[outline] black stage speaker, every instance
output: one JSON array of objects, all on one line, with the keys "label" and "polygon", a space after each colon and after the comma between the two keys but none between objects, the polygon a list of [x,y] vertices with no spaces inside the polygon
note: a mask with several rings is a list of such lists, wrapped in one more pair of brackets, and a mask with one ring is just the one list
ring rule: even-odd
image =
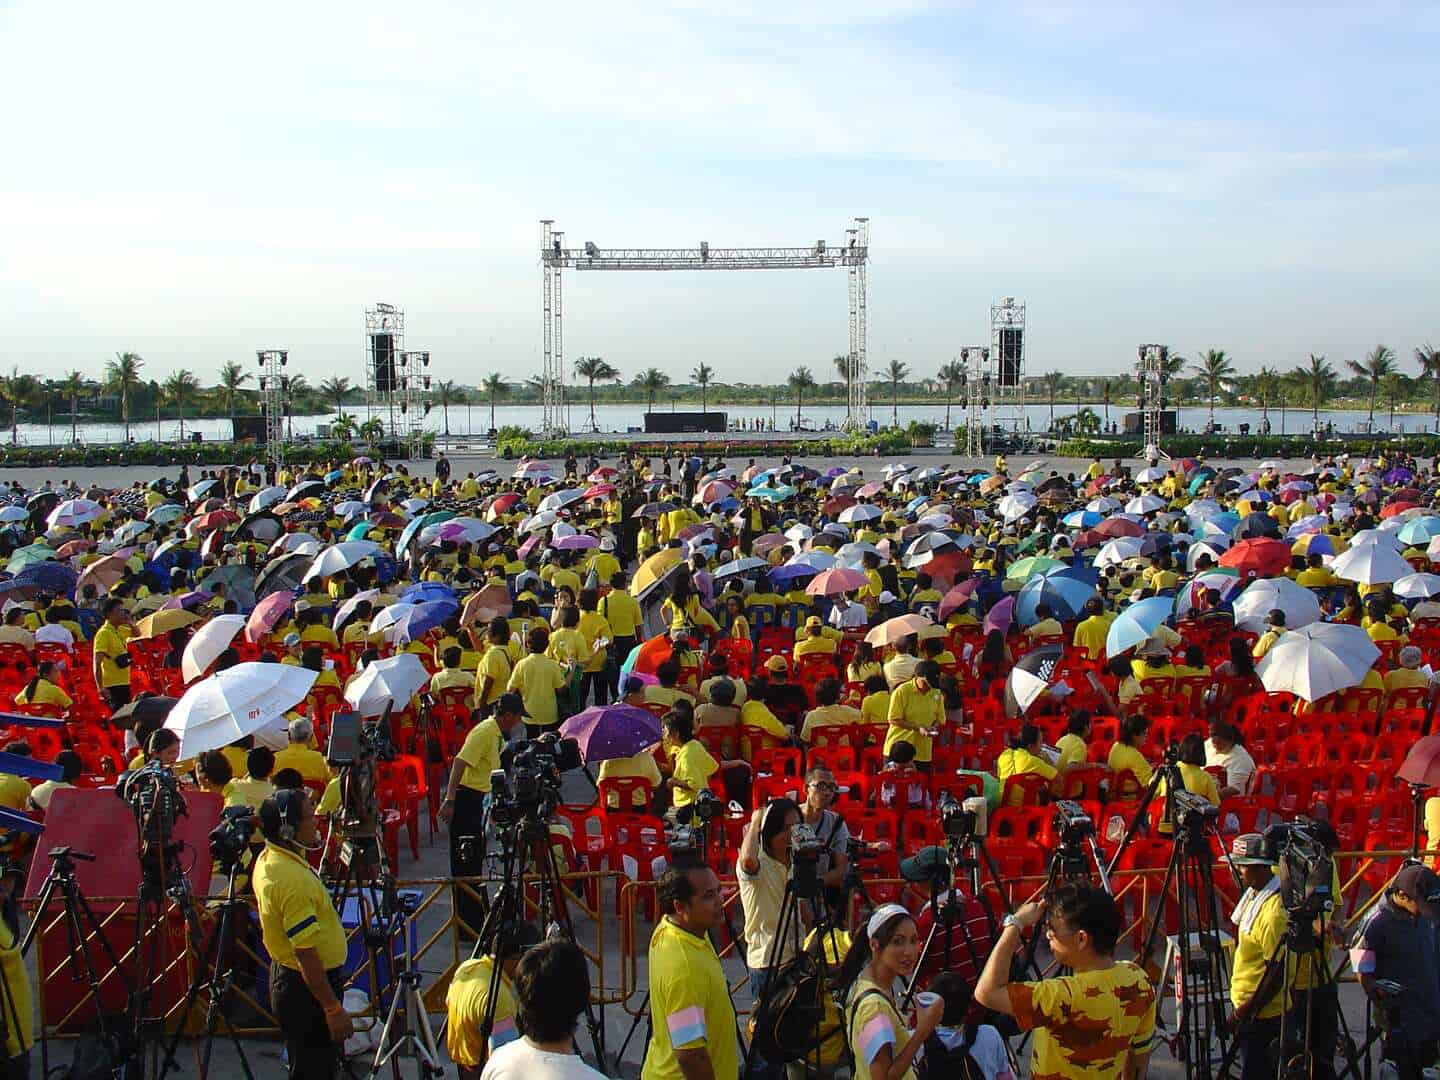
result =
[{"label": "black stage speaker", "polygon": [[394,341],[393,335],[386,333],[372,334],[372,349],[375,378],[376,391],[388,393],[396,389],[396,379]]},{"label": "black stage speaker", "polygon": [[645,433],[701,433],[705,432],[722,433],[726,430],[727,414],[720,412],[646,412],[645,417]]},{"label": "black stage speaker", "polygon": [[263,416],[243,416],[233,418],[233,438],[237,441],[252,439],[261,444],[265,443],[267,435],[265,419]]},{"label": "black stage speaker", "polygon": [[[1123,432],[1128,435],[1144,435],[1144,412],[1131,412],[1124,415]],[[1160,415],[1160,429],[1162,434],[1175,434],[1177,429],[1177,414],[1175,410],[1161,410]]]},{"label": "black stage speaker", "polygon": [[1000,328],[999,333],[999,386],[1012,389],[1020,383],[1020,370],[1023,352],[1023,330],[1018,328]]}]

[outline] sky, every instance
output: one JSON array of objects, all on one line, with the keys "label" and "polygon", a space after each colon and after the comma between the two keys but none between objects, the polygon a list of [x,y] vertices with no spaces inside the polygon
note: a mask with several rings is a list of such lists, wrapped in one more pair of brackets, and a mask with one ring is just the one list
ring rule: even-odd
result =
[{"label": "sky", "polygon": [[[840,244],[854,215],[872,219],[869,352],[873,369],[897,358],[923,376],[989,336],[989,304],[1010,295],[1029,305],[1028,373],[1111,374],[1133,369],[1136,344],[1156,340],[1186,354],[1223,347],[1241,371],[1298,365],[1312,351],[1341,364],[1383,341],[1413,370],[1412,348],[1440,340],[1440,234],[1434,58],[1440,48],[1440,6],[1381,3],[927,3],[920,0],[816,0],[643,3],[200,3],[0,0],[0,99],[6,102],[0,193],[0,366],[57,378],[73,368],[97,377],[117,350],[137,351],[156,379],[184,366],[211,384],[222,364],[281,346],[312,384],[337,374],[364,383],[364,308],[383,300],[406,309],[408,348],[431,350],[433,375],[473,386],[494,370],[517,382],[541,370],[540,218],[600,247]],[[601,354],[627,377],[655,365],[679,382],[704,361],[725,381],[776,381],[802,363],[826,380],[849,338],[843,271],[567,274],[564,288],[566,357]]]}]

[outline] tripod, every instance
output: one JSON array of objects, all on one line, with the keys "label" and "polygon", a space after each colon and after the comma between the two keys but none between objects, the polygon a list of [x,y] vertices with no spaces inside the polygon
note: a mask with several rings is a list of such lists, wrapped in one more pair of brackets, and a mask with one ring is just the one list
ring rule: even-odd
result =
[{"label": "tripod", "polygon": [[[159,1035],[163,1034],[165,1017],[149,1015],[156,982],[169,970],[169,965],[162,962],[169,902],[173,902],[185,920],[190,940],[196,942],[204,939],[188,879],[178,865],[179,845],[170,843],[167,837],[164,843],[154,842],[161,850],[147,847],[142,834],[141,879],[136,902],[136,929],[133,954],[136,968],[136,977],[130,1003],[130,1018],[134,1041],[134,1061],[141,1074],[147,1071],[158,1077],[164,1075]],[[154,1036],[155,1057],[149,1070],[144,1069],[148,1053],[146,1039]],[[183,1030],[184,1018],[182,1014],[179,1024]],[[149,943],[148,961],[145,947]]]},{"label": "tripod", "polygon": [[247,1080],[253,1080],[253,1074],[238,1034],[224,1010],[225,1000],[233,986],[235,972],[231,954],[238,916],[245,918],[248,907],[246,901],[236,895],[237,860],[228,867],[226,897],[219,907],[219,916],[201,953],[201,960],[179,1014],[180,1019],[161,1060],[159,1076],[162,1080],[172,1070],[180,1070],[174,1054],[183,1035],[186,1018],[199,999],[202,988],[207,990],[206,1011],[206,1033],[199,1073],[201,1080],[207,1078],[217,1027],[224,1022]]},{"label": "tripod", "polygon": [[[397,1057],[405,1053],[417,1059],[421,1078],[438,1078],[445,1074],[419,987],[420,975],[415,969],[413,953],[409,946],[408,924],[415,910],[410,897],[397,899],[385,931],[387,942],[393,941],[396,930],[403,932],[402,945],[404,968],[398,975],[369,1076],[373,1080],[388,1062],[398,1071]],[[392,949],[389,955],[392,963],[394,958]]]},{"label": "tripod", "polygon": [[[1092,822],[1085,816],[1083,822],[1064,810],[1066,803],[1062,801],[1057,804],[1057,819],[1064,818],[1059,844],[1051,856],[1041,894],[1048,900],[1059,886],[1073,882],[1087,883],[1097,877],[1104,891],[1113,895],[1108,869],[1102,859]],[[1043,933],[1034,933],[1026,949],[1025,969],[1038,973],[1035,957]]]}]

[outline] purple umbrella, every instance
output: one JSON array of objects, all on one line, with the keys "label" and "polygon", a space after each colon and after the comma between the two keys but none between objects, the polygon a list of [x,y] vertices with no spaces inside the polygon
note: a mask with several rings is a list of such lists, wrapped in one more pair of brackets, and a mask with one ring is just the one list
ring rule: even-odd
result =
[{"label": "purple umbrella", "polygon": [[998,630],[1003,634],[1008,633],[1013,617],[1015,599],[1012,595],[1006,597],[991,607],[984,620],[983,629],[986,634],[993,630]]},{"label": "purple umbrella", "polygon": [[1410,469],[1402,467],[1396,467],[1386,472],[1382,478],[1386,484],[1402,484],[1407,483],[1413,479],[1414,474]]},{"label": "purple umbrella", "polygon": [[194,590],[177,597],[170,598],[161,605],[161,609],[179,609],[194,611],[212,598],[211,594],[198,590]]},{"label": "purple umbrella", "polygon": [[595,536],[582,533],[561,537],[554,545],[557,550],[581,550],[599,547],[599,540]]},{"label": "purple umbrella", "polygon": [[625,704],[591,706],[561,724],[561,735],[577,739],[584,760],[588,763],[634,756],[661,739],[660,721],[648,710]]}]

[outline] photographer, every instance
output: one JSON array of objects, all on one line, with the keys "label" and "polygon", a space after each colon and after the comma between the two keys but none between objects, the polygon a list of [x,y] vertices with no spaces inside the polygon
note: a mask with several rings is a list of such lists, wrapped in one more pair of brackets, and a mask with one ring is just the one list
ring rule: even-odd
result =
[{"label": "photographer", "polygon": [[1236,941],[1230,987],[1234,1010],[1231,1022],[1242,1060],[1242,1080],[1259,1080],[1273,1076],[1277,1067],[1275,1051],[1286,1003],[1283,988],[1286,967],[1279,957],[1289,918],[1280,896],[1280,885],[1262,835],[1253,833],[1238,835],[1232,842],[1231,860],[1239,870],[1246,888],[1230,916],[1236,925]]},{"label": "photographer", "polygon": [[333,1080],[339,1074],[341,1046],[354,1027],[340,1000],[342,969],[347,953],[346,937],[325,885],[307,861],[307,852],[320,848],[314,809],[305,791],[281,790],[260,805],[260,824],[266,843],[254,866],[252,880],[259,914],[263,944],[270,957],[270,1001],[286,1041],[291,1076],[312,1080]]},{"label": "photographer", "polygon": [[698,861],[677,861],[668,868],[658,883],[658,900],[662,915],[651,936],[647,962],[653,1035],[647,1047],[641,1073],[642,1080],[735,1080],[739,1070],[734,1008],[723,968],[707,935],[725,922],[718,876]]},{"label": "photographer", "polygon": [[[1050,901],[1029,902],[1002,920],[1003,929],[975,988],[974,999],[984,1007],[1014,1017],[1020,1029],[1036,1031],[1029,1070],[1032,1076],[1144,1077],[1155,1027],[1156,1007],[1154,990],[1146,974],[1132,962],[1117,962],[1113,955],[1124,921],[1115,900],[1099,886],[1073,881],[1055,888]],[[1034,982],[1009,983],[1012,961],[1022,945],[1022,930],[1042,924],[1055,963],[1070,968],[1073,974]]]},{"label": "photographer", "polygon": [[482,1064],[496,1049],[519,1037],[516,1021],[514,979],[522,954],[540,942],[539,932],[530,923],[514,922],[503,927],[498,936],[495,950],[501,965],[488,1045],[481,1045],[481,1033],[489,1003],[495,959],[489,955],[464,961],[456,969],[446,993],[446,1045],[450,1058],[458,1066],[462,1080],[472,1080],[479,1075]]},{"label": "photographer", "polygon": [[[1364,991],[1375,1004],[1377,1013],[1385,1019],[1384,1057],[1395,1064],[1402,1080],[1419,1080],[1424,1069],[1435,1064],[1440,1055],[1440,937],[1437,926],[1440,880],[1431,869],[1417,864],[1405,865],[1357,932],[1350,950],[1351,961]],[[1382,983],[1400,984],[1404,992],[1386,994]]]},{"label": "photographer", "polygon": [[[928,846],[900,863],[900,874],[907,882],[933,885],[934,903],[927,891],[924,898],[925,905],[916,918],[922,947],[935,927],[934,941],[924,959],[919,982],[922,987],[939,972],[956,972],[972,985],[978,980],[984,961],[992,949],[994,933],[992,915],[980,900],[966,893],[954,878],[948,854],[944,847]],[[936,925],[936,910],[941,914],[938,929]]]},{"label": "photographer", "polygon": [[774,947],[792,860],[792,830],[801,823],[801,811],[791,799],[779,797],[754,812],[743,838],[735,867],[744,917],[745,959],[755,1000],[760,1003],[775,969],[796,956],[803,933],[799,918],[795,920],[792,935]]},{"label": "photographer", "polygon": [[848,851],[850,836],[847,826],[840,814],[832,809],[838,789],[833,773],[822,765],[809,770],[806,776],[806,798],[801,807],[802,822],[814,832],[821,845],[818,870],[828,903],[834,908],[842,897],[840,892],[849,860]]},{"label": "photographer", "polygon": [[24,887],[24,874],[18,865],[6,862],[0,869],[0,979],[5,984],[0,992],[0,1005],[3,1009],[4,1061],[0,1068],[0,1080],[27,1080],[30,1075],[30,1049],[34,1042],[32,991],[24,959],[19,948],[23,935],[20,928],[17,894]]},{"label": "photographer", "polygon": [[[526,714],[523,699],[517,693],[504,693],[496,700],[494,715],[471,728],[457,753],[438,815],[449,826],[451,875],[457,877],[473,877],[483,872],[486,810],[491,786],[491,772],[500,769],[501,750]],[[457,915],[471,931],[478,931],[484,917],[484,904],[467,890],[457,886],[455,902]]]},{"label": "photographer", "polygon": [[587,959],[577,945],[564,939],[550,939],[525,952],[517,966],[515,983],[518,1000],[518,1017],[523,1036],[495,1050],[480,1075],[486,1080],[604,1080],[603,1074],[590,1067],[574,1052],[574,1035],[579,1015],[585,1010],[591,993]]}]

